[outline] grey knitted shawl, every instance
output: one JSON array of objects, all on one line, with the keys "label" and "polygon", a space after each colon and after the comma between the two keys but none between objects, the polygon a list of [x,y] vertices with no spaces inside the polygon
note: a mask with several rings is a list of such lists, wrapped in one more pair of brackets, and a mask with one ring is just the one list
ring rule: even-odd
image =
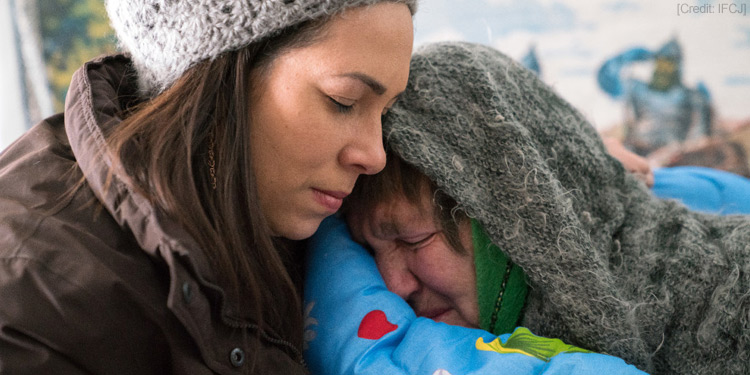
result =
[{"label": "grey knitted shawl", "polygon": [[580,114],[529,71],[494,49],[464,42],[429,45],[414,54],[408,90],[386,118],[384,129],[387,143],[400,156],[423,171],[459,203],[468,215],[479,220],[497,245],[528,274],[530,287],[523,324],[539,335],[561,338],[569,343],[622,358],[653,374],[750,374],[750,218],[744,216],[722,217],[691,212],[679,203],[659,200],[607,153],[595,129]]}]

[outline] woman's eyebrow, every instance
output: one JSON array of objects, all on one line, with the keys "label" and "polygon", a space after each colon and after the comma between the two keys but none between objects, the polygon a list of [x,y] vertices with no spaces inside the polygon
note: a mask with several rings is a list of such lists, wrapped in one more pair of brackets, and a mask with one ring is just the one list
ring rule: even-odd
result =
[{"label": "woman's eyebrow", "polygon": [[379,228],[381,236],[386,237],[396,236],[400,234],[400,229],[396,222],[390,221],[385,221],[380,223]]},{"label": "woman's eyebrow", "polygon": [[370,88],[374,92],[378,95],[383,95],[387,90],[385,86],[372,77],[366,74],[359,72],[353,72],[349,73],[346,73],[339,76],[346,77],[356,79],[362,82]]}]

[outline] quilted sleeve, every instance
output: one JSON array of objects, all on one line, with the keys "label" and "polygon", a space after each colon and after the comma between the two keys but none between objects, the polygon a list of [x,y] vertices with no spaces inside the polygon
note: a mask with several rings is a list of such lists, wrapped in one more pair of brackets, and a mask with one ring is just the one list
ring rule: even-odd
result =
[{"label": "quilted sleeve", "polygon": [[405,301],[387,290],[372,258],[367,251],[351,239],[344,222],[332,216],[325,220],[310,243],[306,273],[305,298],[306,314],[305,357],[313,374],[410,374],[443,375],[506,373],[521,374],[644,374],[639,370],[615,357],[590,352],[564,344],[560,340],[537,337],[521,326],[513,333],[498,337],[482,330],[448,325],[417,317]]}]

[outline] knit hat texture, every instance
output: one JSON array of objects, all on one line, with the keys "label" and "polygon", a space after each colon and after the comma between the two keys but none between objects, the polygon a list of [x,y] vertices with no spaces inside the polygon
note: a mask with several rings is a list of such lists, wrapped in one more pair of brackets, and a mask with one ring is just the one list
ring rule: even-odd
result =
[{"label": "knit hat texture", "polygon": [[106,8],[122,49],[130,53],[139,76],[139,88],[148,96],[155,96],[169,87],[189,68],[201,61],[215,58],[225,52],[239,49],[249,44],[275,35],[284,29],[305,21],[333,15],[347,8],[376,4],[383,1],[399,2],[408,5],[412,14],[416,12],[417,0],[106,0]]},{"label": "knit hat texture", "polygon": [[479,221],[495,244],[528,275],[529,288],[522,324],[538,335],[558,338],[582,348],[618,356],[652,374],[750,374],[750,216],[715,216],[688,211],[681,203],[656,199],[644,184],[626,172],[620,163],[608,154],[598,134],[586,119],[527,69],[492,48],[468,43],[444,43],[422,47],[413,57],[408,88],[384,120],[384,134],[390,148],[437,183],[471,217]]}]

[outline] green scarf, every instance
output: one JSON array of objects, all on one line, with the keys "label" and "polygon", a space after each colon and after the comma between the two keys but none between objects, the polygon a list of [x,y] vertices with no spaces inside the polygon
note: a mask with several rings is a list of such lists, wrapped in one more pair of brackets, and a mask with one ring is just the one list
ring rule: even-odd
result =
[{"label": "green scarf", "polygon": [[513,332],[520,319],[527,292],[526,278],[522,269],[510,261],[506,255],[495,245],[491,241],[479,222],[471,219],[474,250],[474,257],[480,318],[480,327],[496,335]]}]

